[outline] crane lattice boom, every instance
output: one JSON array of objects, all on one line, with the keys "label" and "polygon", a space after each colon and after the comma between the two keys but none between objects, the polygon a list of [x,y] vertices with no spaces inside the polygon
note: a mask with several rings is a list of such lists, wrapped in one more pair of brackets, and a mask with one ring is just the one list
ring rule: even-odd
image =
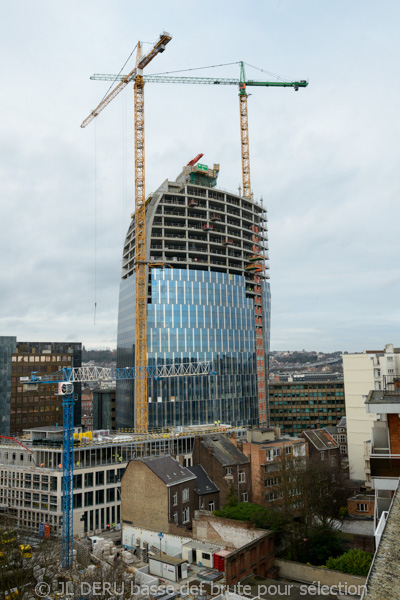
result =
[{"label": "crane lattice boom", "polygon": [[201,375],[209,375],[212,370],[210,361],[202,362],[180,363],[167,365],[138,367],[114,368],[91,366],[69,368],[65,368],[50,374],[42,375],[32,372],[30,377],[24,377],[20,378],[21,383],[31,385],[65,382],[79,383],[88,382],[102,382],[118,380],[128,380],[140,378],[154,378],[159,379],[173,377],[177,377]]}]

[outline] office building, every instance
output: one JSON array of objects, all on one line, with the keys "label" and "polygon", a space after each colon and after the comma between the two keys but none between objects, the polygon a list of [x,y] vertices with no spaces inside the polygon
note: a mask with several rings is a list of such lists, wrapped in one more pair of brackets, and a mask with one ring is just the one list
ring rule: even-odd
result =
[{"label": "office building", "polygon": [[93,389],[93,405],[92,409],[93,413],[93,428],[97,430],[105,429],[114,431],[116,429],[115,418],[115,409],[116,391],[115,384],[112,385]]},{"label": "office building", "polygon": [[345,395],[349,466],[350,478],[367,482],[369,478],[369,462],[364,452],[365,442],[370,442],[375,418],[374,414],[365,410],[365,402],[370,392],[386,389],[387,382],[391,382],[396,375],[400,377],[400,349],[394,348],[392,344],[387,344],[384,350],[366,351],[362,353],[348,354],[343,355],[343,364]]},{"label": "office building", "polygon": [[0,436],[10,436],[10,423],[11,401],[11,373],[12,357],[16,350],[16,337],[10,336],[0,336],[0,416]]},{"label": "office building", "polygon": [[[29,389],[20,381],[20,377],[29,377],[32,371],[36,371],[40,374],[48,374],[58,371],[63,368],[80,367],[82,356],[82,343],[30,342],[16,342],[16,349],[11,358],[11,387],[10,434],[14,435],[27,428],[44,426],[61,425],[63,421],[62,408],[62,398],[56,394],[57,390],[57,385],[39,385],[34,391],[30,385]],[[74,384],[75,399],[74,410],[74,425],[81,425],[81,384]]]},{"label": "office building", "polygon": [[327,380],[324,381],[289,381],[269,384],[270,407],[271,425],[280,427],[282,433],[297,436],[301,431],[309,429],[318,429],[323,427],[335,425],[345,414],[344,382]]},{"label": "office building", "polygon": [[[220,167],[189,164],[174,182],[166,180],[146,202],[146,259],[157,266],[148,268],[147,348],[149,365],[161,365],[169,362],[212,361],[217,376],[174,378],[148,382],[148,411],[150,428],[219,422],[241,425],[255,425],[268,419],[267,395],[270,316],[270,295],[268,277],[266,212],[261,203],[215,188]],[[132,366],[135,361],[135,223],[133,217],[124,243],[118,326],[117,367]],[[135,423],[134,381],[117,383],[116,426],[120,428],[133,427]]]},{"label": "office building", "polygon": [[[73,451],[74,478],[73,491],[73,523],[74,535],[81,536],[106,530],[108,525],[121,523],[121,478],[130,459],[172,455],[187,465],[191,463],[195,437],[210,434],[214,427],[207,431],[184,430],[178,436],[164,434],[157,436],[153,434],[141,436],[114,434],[104,435],[104,432],[93,432],[93,440],[86,437],[75,439]],[[62,427],[51,426],[24,430],[24,436],[18,438],[18,443],[2,440],[0,444],[0,512],[14,521],[16,527],[38,532],[41,524],[49,525],[51,535],[62,535]],[[234,430],[238,438],[246,434],[244,429],[226,429],[226,436]],[[82,428],[75,428],[77,434]]]},{"label": "office building", "polygon": [[[21,377],[29,377],[32,371],[36,371],[40,374],[49,374],[60,370],[64,367],[81,367],[82,349],[80,343],[30,342],[19,342],[16,337],[0,336],[0,435],[7,436],[14,436],[26,428],[62,424],[61,399],[56,394],[56,385],[39,385],[35,390],[29,389],[21,382]],[[77,426],[81,423],[81,384],[75,384],[75,393],[74,422]]]}]

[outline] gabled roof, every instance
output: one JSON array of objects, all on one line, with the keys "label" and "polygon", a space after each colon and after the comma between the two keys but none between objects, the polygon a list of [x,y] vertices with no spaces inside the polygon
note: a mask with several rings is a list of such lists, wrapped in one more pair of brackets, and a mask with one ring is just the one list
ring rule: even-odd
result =
[{"label": "gabled roof", "polygon": [[209,477],[204,469],[201,465],[188,466],[188,469],[195,475],[197,479],[195,483],[195,492],[200,496],[212,493],[218,492],[220,490],[213,481]]},{"label": "gabled roof", "polygon": [[347,425],[346,416],[342,416],[340,420],[337,424],[337,427],[341,427],[342,428],[347,427]]},{"label": "gabled roof", "polygon": [[195,479],[197,477],[185,467],[181,466],[178,462],[169,455],[164,456],[143,459],[144,464],[168,486]]},{"label": "gabled roof", "polygon": [[306,437],[307,441],[313,445],[318,451],[322,451],[339,448],[339,446],[325,428],[321,429],[303,431],[303,435]]},{"label": "gabled roof", "polygon": [[213,454],[216,459],[223,466],[229,466],[239,464],[245,464],[251,461],[231,442],[222,434],[214,436],[209,436],[205,437],[201,440],[201,444],[205,447],[213,450]]}]

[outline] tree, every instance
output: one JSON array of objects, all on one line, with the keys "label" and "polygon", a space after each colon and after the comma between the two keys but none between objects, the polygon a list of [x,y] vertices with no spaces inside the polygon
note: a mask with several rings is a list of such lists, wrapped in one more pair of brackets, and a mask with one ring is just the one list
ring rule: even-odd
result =
[{"label": "tree", "polygon": [[343,553],[343,542],[338,532],[329,527],[323,527],[321,526],[311,533],[304,543],[303,561],[312,563],[314,565],[325,565],[326,561],[331,557],[335,557]]},{"label": "tree", "polygon": [[[308,459],[304,456],[295,457],[290,454],[281,453],[280,458],[267,467],[265,483],[272,482],[265,500],[272,498],[268,505],[283,516],[285,525],[285,537],[290,545],[289,555],[291,559],[300,561],[305,559],[305,542],[311,539],[309,532],[317,526],[318,533],[324,540],[325,549],[318,556],[318,551],[314,556],[321,565],[330,555],[328,551],[330,546],[336,555],[341,549],[337,543],[337,538],[334,533],[334,521],[339,517],[341,508],[346,504],[348,493],[344,485],[344,473],[339,466],[332,466],[329,461],[323,461],[315,459]],[[318,549],[318,542],[314,547]]]},{"label": "tree", "polygon": [[334,521],[340,518],[340,510],[347,503],[348,491],[344,485],[345,475],[340,465],[332,466],[328,460],[322,461],[317,458],[309,460],[306,467],[299,476],[298,483],[300,487],[303,507],[308,523],[316,523],[325,527],[332,526]]}]

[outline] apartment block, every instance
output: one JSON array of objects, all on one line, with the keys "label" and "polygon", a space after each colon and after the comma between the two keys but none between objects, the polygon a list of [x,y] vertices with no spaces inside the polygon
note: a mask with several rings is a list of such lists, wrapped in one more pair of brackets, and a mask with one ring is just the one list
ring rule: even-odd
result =
[{"label": "apartment block", "polygon": [[394,348],[392,344],[387,344],[384,350],[373,350],[355,354],[343,354],[343,360],[348,446],[348,450],[350,477],[357,480],[365,481],[369,478],[366,469],[366,463],[364,455],[364,443],[371,440],[373,426],[375,418],[374,414],[365,410],[365,403],[370,391],[384,390],[387,382],[393,380],[394,376],[400,376],[400,349]]},{"label": "apartment block", "polygon": [[252,491],[253,502],[273,507],[284,502],[296,503],[297,490],[290,480],[296,481],[291,475],[296,468],[304,468],[308,453],[308,446],[304,439],[289,437],[282,437],[279,427],[274,428],[263,428],[248,430],[246,440],[238,440],[234,437],[233,441],[238,447],[250,460],[251,468]]},{"label": "apartment block", "polygon": [[400,379],[393,378],[385,380],[385,390],[371,390],[365,403],[366,412],[374,418],[371,434],[370,451],[370,464],[371,486],[375,493],[375,523],[378,524],[380,518],[388,511],[394,492],[398,488],[400,473]]},{"label": "apartment block", "polygon": [[322,381],[292,381],[273,383],[269,383],[270,409],[270,417],[271,425],[280,427],[282,434],[295,436],[305,429],[318,429],[322,427],[334,425],[345,415],[345,408],[344,385],[343,381],[333,381],[326,379]]}]

